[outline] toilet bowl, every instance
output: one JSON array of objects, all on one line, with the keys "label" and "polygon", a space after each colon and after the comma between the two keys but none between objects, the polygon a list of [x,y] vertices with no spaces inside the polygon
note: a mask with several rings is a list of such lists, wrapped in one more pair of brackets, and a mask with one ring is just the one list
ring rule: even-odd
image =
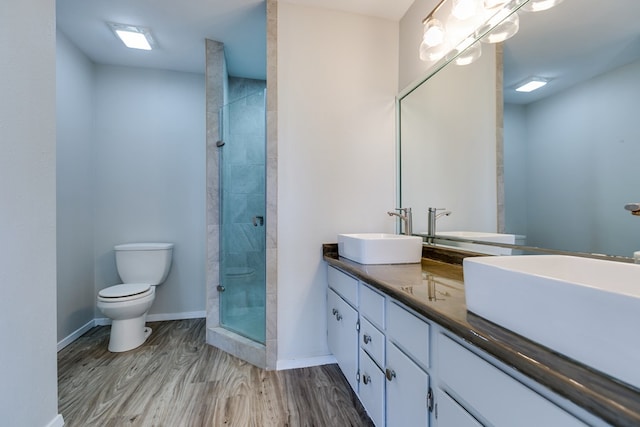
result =
[{"label": "toilet bowl", "polygon": [[155,298],[156,287],[165,281],[170,269],[172,256],[173,244],[169,243],[134,243],[114,246],[118,273],[124,283],[108,287],[99,291],[97,299],[97,306],[103,314],[112,320],[108,349],[112,352],[123,352],[136,348],[143,344],[152,332],[151,328],[145,326],[146,316]]}]

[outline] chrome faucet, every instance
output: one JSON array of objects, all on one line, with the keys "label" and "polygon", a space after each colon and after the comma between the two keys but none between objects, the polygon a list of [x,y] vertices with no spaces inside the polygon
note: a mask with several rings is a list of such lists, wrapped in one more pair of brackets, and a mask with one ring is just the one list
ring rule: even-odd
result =
[{"label": "chrome faucet", "polygon": [[[445,208],[436,208],[428,207],[428,228],[427,233],[429,237],[428,240],[429,243],[433,243],[433,239],[436,233],[436,220],[443,216],[447,216],[451,215],[452,211],[446,211]],[[445,211],[443,212],[437,213],[437,211]]]},{"label": "chrome faucet", "polygon": [[401,234],[412,235],[412,212],[411,208],[396,208],[395,210],[401,213],[391,211],[387,212],[389,216],[397,216],[401,221],[401,226],[403,222],[405,227],[401,227]]}]

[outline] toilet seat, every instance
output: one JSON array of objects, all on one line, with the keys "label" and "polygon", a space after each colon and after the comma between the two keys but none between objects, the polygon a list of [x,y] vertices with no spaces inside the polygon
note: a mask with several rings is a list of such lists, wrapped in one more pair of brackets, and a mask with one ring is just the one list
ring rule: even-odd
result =
[{"label": "toilet seat", "polygon": [[152,285],[140,283],[131,283],[129,284],[120,284],[105,288],[99,291],[98,296],[99,300],[106,302],[121,302],[134,300],[145,297],[153,293]]}]

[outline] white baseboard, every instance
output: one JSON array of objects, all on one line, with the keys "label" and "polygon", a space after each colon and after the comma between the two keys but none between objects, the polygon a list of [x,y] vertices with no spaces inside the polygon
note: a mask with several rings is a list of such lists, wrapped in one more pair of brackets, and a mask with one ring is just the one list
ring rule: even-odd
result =
[{"label": "white baseboard", "polygon": [[[111,324],[111,319],[107,318],[95,318],[59,342],[58,345],[57,351],[59,351],[73,342],[94,326],[106,326]],[[147,321],[153,322],[158,321],[181,320],[187,319],[202,318],[206,318],[206,311],[196,311],[194,312],[168,313],[160,314],[152,314],[147,316]]]},{"label": "white baseboard", "polygon": [[63,418],[61,414],[58,414],[53,420],[46,425],[46,427],[60,427],[64,426],[64,422]]},{"label": "white baseboard", "polygon": [[282,360],[278,360],[276,364],[276,370],[284,370],[301,368],[331,364],[337,363],[335,356],[331,355],[322,356],[300,359]]},{"label": "white baseboard", "polygon": [[181,320],[187,319],[204,318],[206,317],[206,311],[196,311],[194,312],[168,313],[162,314],[153,314],[147,315],[147,321],[153,322],[158,321]]},{"label": "white baseboard", "polygon": [[58,342],[57,347],[58,352],[73,342],[81,336],[90,329],[95,326],[95,319],[93,319],[60,341]]}]

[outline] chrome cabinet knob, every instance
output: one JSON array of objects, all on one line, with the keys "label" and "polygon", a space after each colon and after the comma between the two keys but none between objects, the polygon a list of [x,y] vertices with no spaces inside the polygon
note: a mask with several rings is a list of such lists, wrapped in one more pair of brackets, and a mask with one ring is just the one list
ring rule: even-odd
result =
[{"label": "chrome cabinet knob", "polygon": [[390,381],[392,381],[393,378],[396,378],[396,374],[395,371],[387,368],[385,371],[385,375],[387,380]]},{"label": "chrome cabinet knob", "polygon": [[368,334],[364,334],[363,337],[363,341],[366,345],[367,344],[372,341],[371,335],[370,337]]},{"label": "chrome cabinet knob", "polygon": [[363,378],[363,382],[365,385],[370,383],[371,381],[371,379],[369,375],[365,373],[362,378]]}]

